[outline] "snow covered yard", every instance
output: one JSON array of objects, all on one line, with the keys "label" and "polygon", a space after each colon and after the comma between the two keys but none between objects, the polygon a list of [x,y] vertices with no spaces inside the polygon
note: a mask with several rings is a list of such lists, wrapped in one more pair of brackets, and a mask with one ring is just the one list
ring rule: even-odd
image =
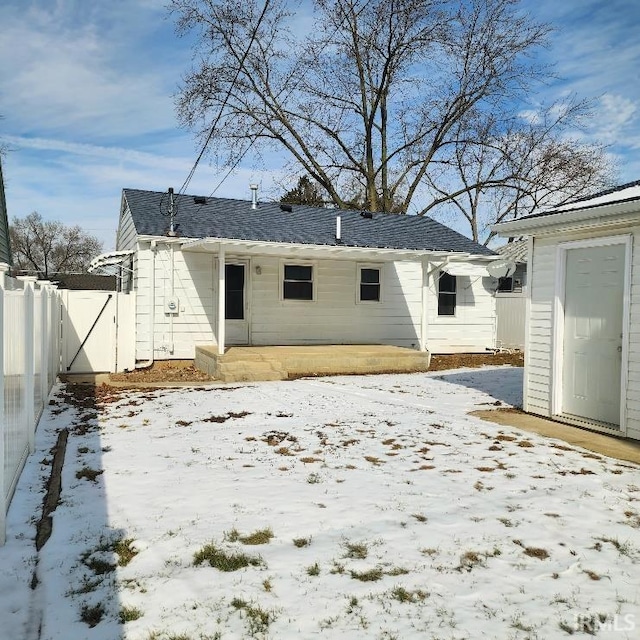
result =
[{"label": "snow covered yard", "polygon": [[[519,402],[522,370],[506,367],[421,374],[326,378],[201,389],[129,391],[99,398],[72,398],[59,386],[39,428],[36,454],[29,459],[10,512],[8,541],[0,551],[0,637],[10,640],[200,640],[244,638],[401,638],[565,638],[569,637],[636,638],[640,635],[640,468],[524,432],[484,422],[468,414],[470,410]],[[56,435],[63,426],[69,429],[60,503],[53,516],[53,533],[37,560],[33,540]],[[38,586],[29,588],[35,568]]]}]

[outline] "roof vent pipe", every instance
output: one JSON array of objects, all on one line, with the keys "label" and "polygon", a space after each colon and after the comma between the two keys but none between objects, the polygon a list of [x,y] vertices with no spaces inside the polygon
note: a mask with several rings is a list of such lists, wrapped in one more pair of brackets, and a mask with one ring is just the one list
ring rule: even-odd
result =
[{"label": "roof vent pipe", "polygon": [[256,208],[257,210],[258,200],[258,194],[257,196],[258,188],[258,184],[250,184],[250,187],[252,194],[251,208],[255,210]]}]

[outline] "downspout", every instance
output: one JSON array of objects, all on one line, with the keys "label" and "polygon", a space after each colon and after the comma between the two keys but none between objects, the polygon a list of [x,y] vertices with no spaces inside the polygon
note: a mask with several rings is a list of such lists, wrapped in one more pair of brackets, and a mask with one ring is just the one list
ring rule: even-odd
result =
[{"label": "downspout", "polygon": [[154,342],[155,324],[155,263],[157,243],[156,239],[150,242],[151,260],[150,289],[150,303],[149,326],[149,359],[144,362],[136,363],[136,368],[145,368],[151,366],[154,362],[155,340]]},{"label": "downspout", "polygon": [[[170,282],[171,292],[171,296],[173,299],[175,292],[175,276],[174,272],[175,266],[175,244],[171,243],[171,277]],[[174,349],[174,313],[171,313],[169,317],[170,321],[170,344],[169,353],[173,355]]]}]

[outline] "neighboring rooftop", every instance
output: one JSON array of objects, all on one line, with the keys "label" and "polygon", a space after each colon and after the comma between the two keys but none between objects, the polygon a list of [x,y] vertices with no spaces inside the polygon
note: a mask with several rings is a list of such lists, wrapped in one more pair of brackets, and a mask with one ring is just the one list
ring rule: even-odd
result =
[{"label": "neighboring rooftop", "polygon": [[[419,250],[468,253],[478,255],[494,255],[494,252],[429,217],[332,209],[302,205],[286,205],[291,211],[282,210],[279,202],[260,202],[254,210],[250,201],[187,195],[175,195],[175,223],[178,235],[185,238],[204,238],[209,237],[235,239],[263,242]],[[167,193],[129,189],[124,189],[123,194],[130,211],[138,235],[155,236],[166,236],[170,224],[167,215]],[[341,217],[341,242],[336,241],[336,217]]]},{"label": "neighboring rooftop", "polygon": [[501,255],[508,260],[515,263],[527,263],[528,259],[528,244],[527,240],[515,240],[517,241],[510,242],[495,249],[495,252]]},{"label": "neighboring rooftop", "polygon": [[90,290],[115,291],[117,287],[116,275],[77,274],[56,274],[51,277],[51,282],[59,287],[59,289],[78,290]]}]

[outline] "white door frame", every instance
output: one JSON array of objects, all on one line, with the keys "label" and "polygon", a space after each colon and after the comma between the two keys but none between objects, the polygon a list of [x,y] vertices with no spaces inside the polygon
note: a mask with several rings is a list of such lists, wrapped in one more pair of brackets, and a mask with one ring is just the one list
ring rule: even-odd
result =
[{"label": "white door frame", "polygon": [[594,421],[590,427],[607,433],[626,435],[626,404],[628,369],[631,279],[632,234],[594,238],[586,240],[562,242],[557,245],[556,254],[556,270],[555,293],[553,307],[551,365],[551,414],[554,418],[566,421],[562,416],[563,396],[563,381],[564,315],[567,252],[572,249],[599,247],[610,245],[622,244],[625,248],[624,281],[623,286],[622,345],[620,399],[620,429],[610,429]]}]

